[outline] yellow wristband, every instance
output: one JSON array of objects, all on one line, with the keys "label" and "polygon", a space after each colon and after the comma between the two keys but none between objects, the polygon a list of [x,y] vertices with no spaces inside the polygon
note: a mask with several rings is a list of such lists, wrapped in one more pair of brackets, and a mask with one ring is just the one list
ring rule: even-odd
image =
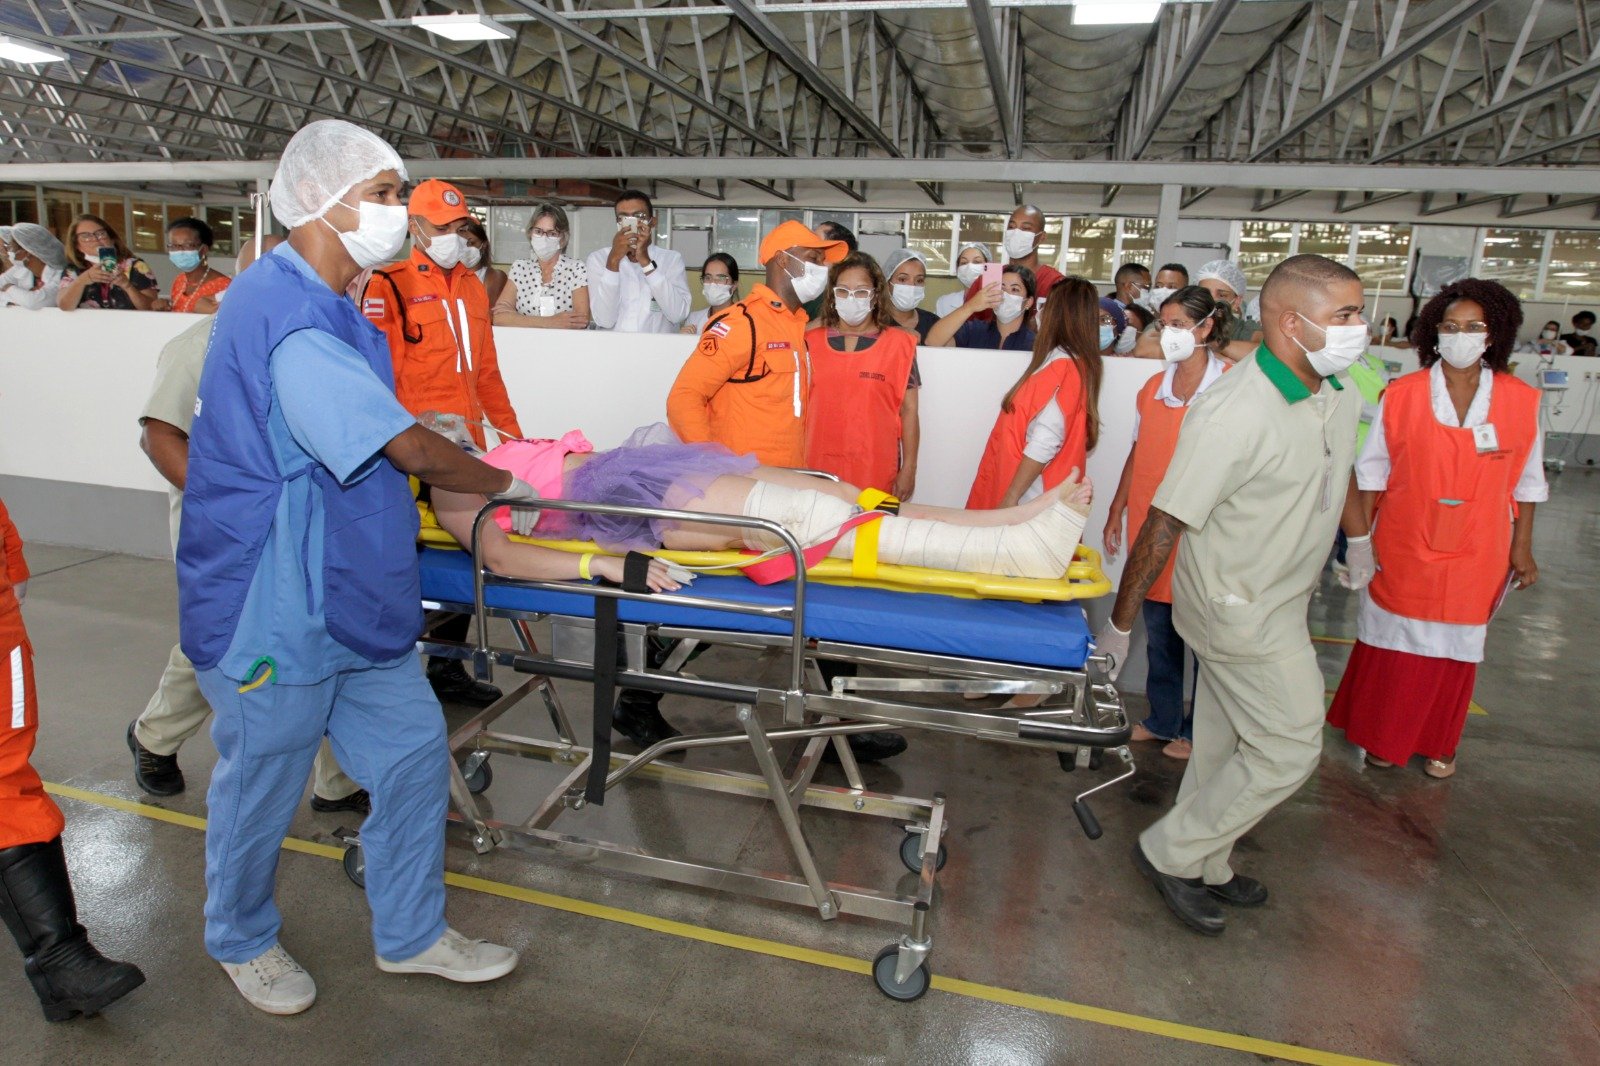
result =
[{"label": "yellow wristband", "polygon": [[585,553],[580,557],[579,564],[579,576],[583,579],[588,580],[592,579],[592,575],[590,571],[590,565],[591,561],[594,557],[595,553]]}]

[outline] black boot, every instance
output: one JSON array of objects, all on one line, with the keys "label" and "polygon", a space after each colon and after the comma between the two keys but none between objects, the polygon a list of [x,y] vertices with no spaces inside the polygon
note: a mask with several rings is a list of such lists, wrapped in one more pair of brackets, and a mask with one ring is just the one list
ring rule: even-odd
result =
[{"label": "black boot", "polygon": [[[872,763],[882,761],[900,754],[909,747],[903,735],[892,732],[850,734],[846,740],[857,763]],[[856,664],[824,659],[819,659],[817,663],[829,692],[832,692],[832,679],[843,676],[852,677],[857,676],[858,668]],[[830,743],[823,749],[822,758],[823,763],[836,764],[840,761],[835,747]]]},{"label": "black boot", "polygon": [[24,845],[0,850],[0,914],[25,956],[25,970],[39,998],[47,1021],[64,1021],[81,1014],[90,1017],[142,984],[146,978],[135,965],[105,959],[90,943],[86,931],[78,922],[61,838],[46,843]]},{"label": "black boot", "polygon": [[438,699],[443,703],[455,703],[478,708],[488,707],[503,696],[501,690],[493,685],[478,681],[469,676],[460,660],[445,658],[431,658],[427,671],[427,677]]},{"label": "black boot", "polygon": [[682,734],[665,720],[659,709],[661,694],[642,690],[624,689],[619,696],[613,720],[613,729],[642,749]]}]

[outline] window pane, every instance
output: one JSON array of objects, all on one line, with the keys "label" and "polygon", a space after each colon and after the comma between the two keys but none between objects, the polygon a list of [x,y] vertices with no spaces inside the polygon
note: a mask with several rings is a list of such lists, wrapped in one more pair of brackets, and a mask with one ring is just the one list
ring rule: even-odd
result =
[{"label": "window pane", "polygon": [[81,193],[63,190],[54,190],[46,188],[44,194],[45,219],[40,223],[54,233],[63,234],[69,233],[73,222],[82,211],[83,197]]},{"label": "window pane", "polygon": [[125,202],[120,196],[114,199],[100,200],[90,199],[89,204],[89,212],[98,215],[109,223],[120,234],[125,238],[128,232],[125,214]]},{"label": "window pane", "polygon": [[952,238],[954,215],[950,212],[911,212],[906,245],[919,252],[924,258],[930,273],[953,273],[952,262],[953,257]]},{"label": "window pane", "polygon": [[236,236],[235,254],[242,250],[245,241],[254,242],[257,221],[255,211],[251,208],[241,206],[238,210],[238,230]]},{"label": "window pane", "polygon": [[[1592,231],[1558,231],[1554,234],[1544,293],[1546,299],[1565,298],[1592,300],[1597,296],[1594,265],[1600,257],[1600,234]],[[1562,323],[1564,330],[1568,323]]]},{"label": "window pane", "polygon": [[716,214],[715,249],[733,256],[742,268],[754,269],[759,267],[758,252],[761,227],[761,212],[756,209],[717,209]]},{"label": "window pane", "polygon": [[1251,289],[1258,289],[1277,265],[1289,256],[1292,236],[1291,223],[1274,221],[1246,221],[1241,224],[1240,250],[1236,261],[1243,270]]},{"label": "window pane", "polygon": [[987,248],[992,261],[999,261],[1001,240],[1009,215],[965,212],[960,214],[958,237],[958,245],[969,243],[981,243]]},{"label": "window pane", "polygon": [[1404,285],[1410,255],[1411,231],[1410,225],[1394,225],[1362,223],[1357,230],[1357,252],[1354,267],[1367,290],[1399,291]]},{"label": "window pane", "polygon": [[0,199],[0,225],[10,225],[22,222],[37,222],[37,205],[31,186],[24,191]]},{"label": "window pane", "polygon": [[1097,282],[1109,282],[1114,272],[1115,239],[1117,218],[1111,217],[1084,216],[1073,218],[1063,268],[1067,274],[1081,276]]},{"label": "window pane", "polygon": [[1517,297],[1525,300],[1534,298],[1540,259],[1543,251],[1544,231],[1516,229],[1493,228],[1485,230],[1479,276],[1499,281]]},{"label": "window pane", "polygon": [[1297,253],[1321,255],[1342,264],[1348,263],[1350,229],[1349,224],[1324,223],[1301,223]]},{"label": "window pane", "polygon": [[203,217],[213,231],[213,253],[220,256],[230,256],[236,253],[233,212],[232,207],[207,207]]},{"label": "window pane", "polygon": [[1059,216],[1053,218],[1047,217],[1045,231],[1037,245],[1041,264],[1051,265],[1060,271],[1061,267],[1060,261],[1064,244],[1064,233],[1067,220]]},{"label": "window pane", "polygon": [[165,247],[164,226],[164,210],[162,204],[134,201],[133,206],[133,220],[130,233],[123,234],[135,253],[152,253],[164,251]]},{"label": "window pane", "polygon": [[[1155,239],[1155,220],[1150,218],[1123,218],[1123,236],[1119,266],[1131,262],[1143,264],[1153,272],[1156,265],[1152,263]],[[1109,275],[1105,280],[1111,280]]]},{"label": "window pane", "polygon": [[[532,206],[496,206],[490,209],[490,219],[486,229],[488,233],[492,260],[496,262],[507,263],[531,257],[531,248],[527,232],[531,222]],[[241,211],[241,231],[253,237],[253,219],[248,226]]]}]

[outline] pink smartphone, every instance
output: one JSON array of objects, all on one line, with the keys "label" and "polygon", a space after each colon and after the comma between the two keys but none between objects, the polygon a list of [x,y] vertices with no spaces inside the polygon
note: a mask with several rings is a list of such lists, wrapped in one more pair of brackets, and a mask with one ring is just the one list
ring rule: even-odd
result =
[{"label": "pink smartphone", "polygon": [[997,263],[985,264],[979,283],[980,291],[992,285],[1001,283],[1005,265]]}]

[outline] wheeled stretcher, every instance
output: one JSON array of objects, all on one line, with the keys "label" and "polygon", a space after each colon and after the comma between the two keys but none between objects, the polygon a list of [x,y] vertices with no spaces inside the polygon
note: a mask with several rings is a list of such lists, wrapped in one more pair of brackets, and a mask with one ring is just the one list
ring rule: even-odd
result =
[{"label": "wheeled stretcher", "polygon": [[[763,587],[741,576],[703,576],[677,594],[635,593],[604,584],[504,579],[479,566],[481,531],[496,508],[490,504],[476,517],[472,552],[421,548],[422,591],[431,623],[464,612],[477,616],[477,644],[423,637],[422,652],[469,661],[481,680],[498,664],[527,677],[452,733],[452,820],[463,824],[480,855],[500,846],[581,854],[586,864],[812,907],[824,920],[847,914],[903,923],[908,932],[879,952],[872,970],[879,989],[895,999],[914,1000],[930,986],[928,920],[936,876],[946,860],[944,796],[921,799],[868,791],[846,741],[849,734],[882,730],[933,730],[1056,752],[1064,769],[1099,766],[1102,751],[1113,748],[1123,772],[1077,796],[1073,808],[1091,840],[1101,835],[1086,798],[1133,774],[1128,715],[1095,656],[1083,611],[1076,602],[1021,603],[808,582],[803,564],[792,581]],[[576,834],[585,806],[585,778],[609,792],[633,777],[771,802],[782,826],[798,876],[649,852]],[[597,743],[581,743],[551,679],[612,683],[620,686],[714,701],[731,707],[730,729],[669,739],[634,755],[610,754],[602,771],[595,771]],[[914,890],[883,892],[827,880],[806,837],[800,813],[808,808],[893,820],[905,829],[899,857],[917,877]],[[475,797],[490,785],[492,753],[549,761],[570,770],[521,823],[487,816]],[[752,650],[779,660],[783,679],[775,683],[702,679],[684,668],[691,657],[707,645]],[[766,530],[799,561],[802,548],[784,528],[765,519],[550,500],[542,508],[621,514]],[[952,708],[909,699],[965,694],[1044,693],[1047,704],[1027,712]],[[498,732],[494,722],[534,691],[541,697],[556,736],[546,740]],[[757,764],[757,774],[683,766],[662,756],[718,746],[746,746]],[[624,664],[609,667],[594,625],[597,603],[614,599]],[[817,784],[812,780],[830,743],[838,756],[846,787]],[[490,619],[510,621],[516,647],[498,647],[489,643]],[[825,686],[819,662],[855,663],[860,676],[838,676]],[[346,871],[359,882],[362,869],[358,838],[347,836]],[[551,625],[549,646],[540,648],[531,627],[542,620]],[[784,762],[774,744],[798,741]]]}]

